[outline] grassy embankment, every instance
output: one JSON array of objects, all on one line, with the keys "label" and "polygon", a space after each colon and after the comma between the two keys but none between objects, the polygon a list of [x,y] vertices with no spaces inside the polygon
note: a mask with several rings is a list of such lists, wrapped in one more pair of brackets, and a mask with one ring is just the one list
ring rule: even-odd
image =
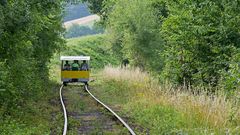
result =
[{"label": "grassy embankment", "polygon": [[114,108],[120,108],[121,112],[123,116],[127,114],[133,121],[150,130],[150,134],[177,134],[175,133],[192,134],[225,134],[229,133],[234,134],[240,134],[240,113],[239,98],[226,99],[225,95],[220,93],[217,95],[212,95],[210,96],[205,93],[194,94],[190,91],[200,90],[200,88],[196,89],[188,90],[181,88],[172,88],[171,85],[160,85],[146,73],[142,72],[137,69],[124,69],[107,67],[101,72],[100,72],[96,82],[92,85],[98,90],[94,90],[94,94],[106,103],[110,105]]}]

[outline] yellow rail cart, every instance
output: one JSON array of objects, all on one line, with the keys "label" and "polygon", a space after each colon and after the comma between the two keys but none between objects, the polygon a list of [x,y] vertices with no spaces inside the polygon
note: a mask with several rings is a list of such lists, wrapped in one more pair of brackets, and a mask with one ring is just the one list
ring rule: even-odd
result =
[{"label": "yellow rail cart", "polygon": [[68,84],[66,83],[79,82],[83,83],[88,84],[89,79],[90,75],[90,70],[89,66],[90,62],[90,56],[62,56],[60,57],[61,63],[61,80],[65,86],[66,85]]}]

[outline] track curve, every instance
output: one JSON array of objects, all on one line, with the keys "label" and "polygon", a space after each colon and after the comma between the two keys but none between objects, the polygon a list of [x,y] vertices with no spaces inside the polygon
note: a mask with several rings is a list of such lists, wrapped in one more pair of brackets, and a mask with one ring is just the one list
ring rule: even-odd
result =
[{"label": "track curve", "polygon": [[135,133],[127,123],[119,116],[110,108],[98,99],[90,92],[87,85],[83,86],[85,87],[85,89],[89,94],[92,98],[100,104],[110,112],[125,126],[131,134],[132,135],[137,135]]},{"label": "track curve", "polygon": [[63,135],[66,135],[67,131],[67,121],[68,123],[67,114],[66,107],[65,107],[62,96],[62,89],[64,85],[63,84],[60,88],[59,92],[60,98],[60,99],[62,106],[64,114],[64,124]]},{"label": "track curve", "polygon": [[[89,90],[87,85],[84,86],[84,87],[87,92],[92,98],[106,109],[118,119],[124,127],[126,127],[131,135],[136,135],[135,133],[127,123],[118,115],[110,108],[94,96]],[[61,134],[66,135],[67,133],[67,131],[68,121],[66,107],[65,107],[62,94],[62,90],[64,86],[65,85],[61,85],[59,92],[60,99],[64,115],[64,124],[63,133]]]}]

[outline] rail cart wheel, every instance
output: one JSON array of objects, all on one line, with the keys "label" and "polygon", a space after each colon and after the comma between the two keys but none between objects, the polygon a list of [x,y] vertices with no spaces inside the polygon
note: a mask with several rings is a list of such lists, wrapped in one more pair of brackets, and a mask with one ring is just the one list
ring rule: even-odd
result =
[{"label": "rail cart wheel", "polygon": [[67,86],[67,83],[65,82],[62,83],[64,84],[62,85]]}]

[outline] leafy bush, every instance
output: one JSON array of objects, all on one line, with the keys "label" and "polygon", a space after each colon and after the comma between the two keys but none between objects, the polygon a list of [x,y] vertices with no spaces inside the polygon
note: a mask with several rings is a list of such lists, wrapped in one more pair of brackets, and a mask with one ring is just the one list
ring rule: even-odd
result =
[{"label": "leafy bush", "polygon": [[0,60],[1,68],[0,87],[6,91],[0,93],[0,106],[7,106],[6,114],[11,111],[12,108],[22,107],[30,100],[35,100],[42,95],[47,88],[48,84],[48,70],[47,65],[52,56],[64,43],[61,34],[64,30],[62,27],[61,16],[62,12],[63,0],[58,0],[54,2],[50,1],[41,1],[41,2],[34,0],[30,1],[24,0],[20,0],[16,1],[4,1],[0,3],[0,18],[1,22],[0,27]]},{"label": "leafy bush", "polygon": [[121,53],[123,58],[129,58],[132,64],[140,67],[144,69],[149,69],[157,71],[161,69],[163,64],[161,55],[158,54],[162,50],[164,43],[161,37],[160,38],[159,30],[161,26],[158,21],[159,21],[156,15],[157,10],[156,10],[151,7],[152,3],[153,2],[145,0],[141,1],[135,0],[130,1],[126,0],[122,0],[115,3],[113,12],[110,13],[107,27],[111,35],[109,36],[111,41],[113,45],[113,50],[117,53]]},{"label": "leafy bush", "polygon": [[177,82],[181,83],[185,82],[189,84],[202,85],[209,85],[215,86],[219,84],[219,80],[224,77],[221,73],[223,70],[228,71],[234,55],[239,53],[239,35],[238,29],[239,25],[239,17],[238,13],[240,9],[237,2],[227,2],[223,0],[213,2],[205,0],[200,2],[184,1],[178,2],[170,2],[169,11],[171,15],[163,22],[162,33],[166,41],[165,53],[167,56],[165,60],[167,64],[164,70],[169,75],[174,78],[177,78]]},{"label": "leafy bush", "polygon": [[[225,91],[232,95],[234,95],[239,92],[240,88],[240,62],[239,64],[240,58],[240,53],[238,54],[237,55],[233,57],[232,61],[229,65],[229,70],[223,70],[223,72],[221,73],[223,76],[221,81],[221,85]],[[237,90],[239,91],[236,91]]]}]

